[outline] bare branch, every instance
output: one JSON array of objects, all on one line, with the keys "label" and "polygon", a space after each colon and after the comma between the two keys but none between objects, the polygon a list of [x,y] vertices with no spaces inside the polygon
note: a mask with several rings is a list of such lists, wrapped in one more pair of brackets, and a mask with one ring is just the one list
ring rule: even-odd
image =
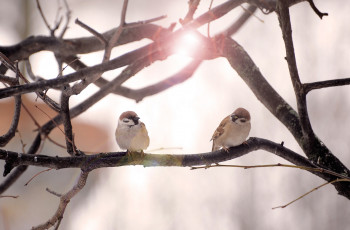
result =
[{"label": "bare branch", "polygon": [[[257,0],[250,0],[246,1],[248,2],[255,5],[260,9],[261,9],[263,13],[270,13],[278,10],[276,6],[279,0],[263,0],[265,1]],[[322,19],[323,16],[328,16],[328,13],[323,13],[318,10],[313,1],[314,0],[283,0],[284,4],[288,7],[290,7],[298,3],[306,1],[309,2],[309,3],[311,7],[318,16]]]},{"label": "bare branch", "polygon": [[345,78],[343,79],[337,79],[322,81],[315,82],[309,83],[305,83],[303,84],[304,86],[305,93],[307,93],[311,91],[311,90],[320,89],[331,87],[349,85],[350,83],[350,78]]},{"label": "bare branch", "polygon": [[61,18],[58,20],[53,28],[51,28],[48,22],[45,17],[40,4],[39,0],[36,0],[37,6],[37,7],[42,18],[46,26],[50,32],[51,36],[54,36],[55,32],[59,27],[62,21],[62,18]]},{"label": "bare branch", "polygon": [[128,0],[124,0],[122,9],[120,23],[117,29],[108,42],[106,46],[103,58],[103,62],[109,61],[112,48],[114,47],[118,40],[124,28],[125,24],[126,11],[127,11]]},{"label": "bare branch", "polygon": [[64,35],[68,28],[69,22],[70,24],[71,15],[71,11],[67,2],[67,0],[63,0],[65,6],[66,12],[66,21],[64,26],[63,29],[58,37],[61,39],[62,39]]},{"label": "bare branch", "polygon": [[[22,60],[26,59],[33,54],[45,50],[54,52],[61,56],[65,56],[95,52],[104,49],[105,47],[95,36],[71,39],[67,39],[61,40],[55,37],[39,36],[32,36],[15,45],[11,46],[0,46],[0,52],[4,53],[10,60]],[[121,45],[140,40],[144,38],[154,39],[158,39],[168,35],[171,31],[157,25],[151,24],[140,24],[137,26],[132,26],[124,29],[116,45]],[[105,39],[108,41],[117,29],[112,29],[102,34]]]},{"label": "bare branch", "polygon": [[0,198],[14,198],[15,199],[19,197],[20,196],[6,195],[0,195]]},{"label": "bare branch", "polygon": [[184,19],[181,19],[180,17],[179,22],[183,25],[184,25],[193,20],[193,17],[197,9],[200,2],[200,0],[189,0],[188,2],[189,8],[187,13]]},{"label": "bare branch", "polygon": [[49,171],[53,169],[48,168],[50,169],[46,169],[41,171],[37,173],[24,184],[24,186],[27,186],[34,178],[43,173]]},{"label": "bare branch", "polygon": [[22,104],[21,96],[19,95],[17,96],[15,96],[15,106],[13,118],[9,129],[7,133],[1,136],[0,137],[0,146],[2,147],[6,145],[15,135],[16,129],[17,129],[20,116],[21,108],[21,102]]},{"label": "bare branch", "polygon": [[86,183],[86,182],[89,172],[86,172],[82,171],[79,178],[77,182],[71,190],[64,194],[60,197],[60,202],[58,208],[53,216],[46,222],[40,225],[33,227],[32,230],[42,230],[47,229],[53,226],[62,219],[66,208],[71,199],[78,193],[82,190]]},{"label": "bare branch", "polygon": [[296,199],[286,204],[281,206],[274,207],[271,209],[284,208],[299,200],[313,192],[320,188],[329,184],[332,184],[338,182],[350,182],[350,180],[348,179],[335,179],[335,180],[328,182],[325,183],[321,185],[314,188],[308,192],[304,194]]},{"label": "bare branch", "polygon": [[239,168],[247,169],[260,168],[261,168],[282,167],[300,169],[312,172],[317,172],[324,173],[335,176],[339,178],[348,179],[350,180],[350,177],[340,174],[334,172],[323,168],[317,167],[308,167],[295,165],[291,165],[278,163],[277,164],[273,164],[255,165],[241,165],[223,164],[207,165],[205,166],[191,167],[191,170],[204,169],[220,167]]},{"label": "bare branch", "polygon": [[0,75],[0,82],[1,82],[11,85],[15,85],[17,84],[17,80],[15,78],[6,76],[1,74]]},{"label": "bare branch", "polygon": [[62,194],[60,194],[48,188],[46,188],[46,191],[58,197],[62,197]]},{"label": "bare branch", "polygon": [[125,97],[133,99],[137,102],[141,101],[142,100],[146,97],[154,95],[166,90],[178,84],[182,83],[192,77],[194,73],[199,66],[202,61],[200,60],[193,60],[185,67],[177,73],[155,84],[139,89],[131,89],[121,86],[117,88],[113,91],[113,93],[124,96]]},{"label": "bare branch", "polygon": [[[249,138],[246,145],[242,145],[230,148],[229,152],[222,150],[207,153],[175,155],[167,154],[144,154],[144,155],[137,153],[130,155],[124,152],[110,153],[103,153],[92,155],[68,157],[54,157],[43,155],[22,154],[10,151],[0,150],[0,159],[6,160],[6,162],[11,162],[13,166],[22,165],[30,165],[57,169],[68,168],[80,168],[84,170],[91,170],[103,167],[116,167],[126,165],[140,165],[152,167],[159,166],[174,166],[187,167],[199,165],[208,165],[237,158],[254,151],[261,149],[274,154],[296,165],[306,167],[319,168],[304,157],[281,145],[265,139],[257,138]],[[323,175],[322,178],[328,178],[327,173],[317,172],[312,172],[318,175]]]},{"label": "bare branch", "polygon": [[77,151],[76,152],[76,147],[74,144],[73,138],[72,127],[69,109],[69,96],[66,95],[65,90],[62,92],[61,99],[61,111],[60,115],[61,115],[64,127],[65,133],[64,131],[65,136],[67,151],[70,155],[75,155]]},{"label": "bare branch", "polygon": [[[230,148],[229,152],[222,150],[214,152],[195,154],[174,155],[168,154],[142,154],[136,153],[126,154],[125,152],[111,153],[103,153],[92,155],[69,157],[52,157],[43,155],[20,154],[15,152],[0,150],[0,159],[6,160],[6,163],[10,162],[13,166],[22,165],[19,167],[26,165],[31,165],[58,169],[65,168],[80,168],[89,171],[97,168],[108,167],[115,167],[129,165],[142,165],[146,167],[172,166],[183,167],[188,167],[200,165],[208,165],[229,160],[240,157],[250,152],[261,149],[274,154],[296,165],[309,168],[317,168],[312,173],[330,182],[338,177],[331,176],[325,168],[325,171],[319,169],[320,167],[310,162],[309,160],[277,143],[265,139],[255,138],[251,138],[247,141],[247,145],[242,145]],[[341,195],[350,197],[349,191],[343,191]],[[343,183],[338,183],[343,185]]]},{"label": "bare branch", "polygon": [[77,18],[75,21],[75,23],[85,29],[93,35],[98,39],[99,39],[102,44],[106,46],[108,42],[104,37],[104,36],[89,26],[82,22]]},{"label": "bare branch", "polygon": [[231,36],[237,32],[249,18],[253,15],[257,8],[255,5],[250,5],[236,21],[230,27],[226,29],[224,33],[228,36]]},{"label": "bare branch", "polygon": [[39,0],[36,0],[37,6],[37,7],[42,18],[46,26],[51,33],[52,31],[52,30],[46,19],[46,18],[43,13]]},{"label": "bare branch", "polygon": [[309,119],[306,100],[306,94],[300,79],[297,67],[292,36],[292,31],[288,6],[282,0],[278,0],[277,5],[277,11],[278,17],[280,24],[285,45],[286,53],[286,58],[288,65],[290,75],[296,97],[298,112],[300,120],[301,127],[303,135],[304,143],[307,143],[303,146],[308,150],[304,153],[312,160],[316,160],[318,158],[319,152],[315,152],[311,150],[313,143],[317,142],[316,137],[314,133]]},{"label": "bare branch", "polygon": [[[22,100],[21,99],[21,95],[17,95],[19,96],[15,96],[15,105],[13,118],[9,129],[7,133],[1,136],[0,137],[0,146],[2,147],[6,145],[15,135],[18,125],[20,116]],[[18,85],[19,83],[19,73],[18,66],[17,64],[16,73],[16,83],[14,84]]]},{"label": "bare branch", "polygon": [[323,13],[318,10],[313,1],[314,0],[307,0],[309,3],[311,7],[314,11],[320,18],[321,20],[323,17],[324,16],[328,16],[328,13]]},{"label": "bare branch", "polygon": [[183,27],[188,28],[192,28],[194,29],[199,27],[205,24],[220,18],[229,12],[233,9],[242,4],[246,1],[242,0],[229,0],[220,5],[217,6],[203,14],[194,20],[188,23]]},{"label": "bare branch", "polygon": [[154,18],[149,19],[136,22],[129,23],[125,23],[125,28],[137,27],[143,25],[155,22],[163,19],[167,17],[166,15],[161,15],[163,16],[159,16]]}]

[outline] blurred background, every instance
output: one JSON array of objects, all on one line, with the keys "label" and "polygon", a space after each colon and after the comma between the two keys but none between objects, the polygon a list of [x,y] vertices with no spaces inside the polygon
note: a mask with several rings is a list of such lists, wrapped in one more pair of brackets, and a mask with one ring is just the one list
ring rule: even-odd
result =
[{"label": "blurred background", "polygon": [[[192,170],[185,168],[127,166],[127,167],[98,169],[90,173],[86,186],[68,205],[60,229],[155,229],[320,229],[347,229],[350,223],[350,201],[338,195],[333,186],[326,186],[284,209],[270,209],[285,204],[324,182],[310,173],[295,169],[279,168],[252,169],[214,168],[203,170]],[[109,95],[73,121],[73,128],[78,148],[92,152],[119,151],[114,139],[114,133],[120,113],[127,110],[135,110],[146,125],[151,139],[149,153],[194,153],[209,152],[211,148],[210,138],[221,120],[238,107],[244,107],[250,111],[252,118],[252,128],[250,136],[262,137],[276,142],[284,141],[285,146],[304,155],[287,129],[265,109],[224,58],[203,62],[190,80],[161,93],[147,98],[138,103],[115,95]],[[291,13],[294,43],[299,71],[302,82],[308,82],[349,77],[350,49],[350,3],[343,1],[314,1],[319,10],[330,14],[321,21],[306,1],[290,8]],[[52,170],[38,176],[25,187],[26,182],[43,168],[30,167],[26,172],[4,195],[18,195],[18,199],[0,198],[0,230],[28,229],[48,220],[57,208],[59,199],[45,191],[47,187],[59,193],[67,192],[75,183],[80,171],[75,169]],[[285,100],[295,108],[295,99],[285,60],[284,46],[276,14],[265,15],[258,10],[233,38],[245,48],[269,82]],[[307,96],[310,119],[315,133],[346,166],[350,167],[350,118],[349,88],[347,86],[313,91]],[[0,0],[0,45],[14,45],[30,35],[49,35],[34,1],[18,0],[12,1]],[[65,39],[91,35],[73,22],[77,18],[101,33],[119,25],[122,0],[67,0],[72,11],[72,19]],[[179,1],[153,0],[130,0],[126,18],[127,22],[139,21],[164,15],[168,18],[156,23],[165,27],[185,16],[188,9],[187,0]],[[159,81],[177,72],[191,60],[183,51],[184,47],[179,47],[178,53],[145,69],[124,84],[129,87],[140,88]],[[30,57],[34,73],[47,79],[57,77],[57,65],[51,52],[40,52]],[[287,162],[264,151],[257,151],[226,163],[248,165],[283,163]],[[55,114],[33,94],[23,96],[24,102],[41,125]],[[22,110],[19,131],[27,150],[36,135],[33,131],[36,127],[26,112]],[[0,130],[2,135],[8,129],[13,112],[13,99],[2,99],[0,103]],[[211,34],[222,31],[245,11],[239,7],[211,25]],[[61,1],[41,1],[42,9],[50,25],[54,24],[58,8],[64,6]],[[46,141],[41,154],[67,156],[65,150]],[[81,60],[90,65],[101,63],[103,52],[97,52],[89,55],[81,55]],[[98,89],[90,85],[84,92],[71,98],[71,106],[76,105]],[[150,42],[143,40],[113,50],[114,57]],[[22,145],[18,134],[5,149],[22,152]],[[64,145],[64,135],[56,128],[49,136]],[[208,10],[210,2],[202,0],[195,17]],[[108,79],[115,77],[121,70],[115,70],[103,74]],[[51,90],[50,95],[58,101],[58,95]],[[225,1],[214,0],[213,7]],[[206,25],[199,30],[206,35]],[[34,105],[44,110],[47,115],[37,109]],[[176,148],[156,151],[160,148]],[[71,71],[68,67],[65,74]]]}]

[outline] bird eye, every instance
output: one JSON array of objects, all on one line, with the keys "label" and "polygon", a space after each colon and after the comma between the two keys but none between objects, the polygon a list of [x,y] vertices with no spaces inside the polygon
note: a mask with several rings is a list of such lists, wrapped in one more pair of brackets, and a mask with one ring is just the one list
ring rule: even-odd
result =
[{"label": "bird eye", "polygon": [[129,123],[130,120],[126,118],[124,119],[123,120],[124,123]]},{"label": "bird eye", "polygon": [[242,122],[243,123],[247,122],[246,121],[246,119],[243,118],[239,120]]}]

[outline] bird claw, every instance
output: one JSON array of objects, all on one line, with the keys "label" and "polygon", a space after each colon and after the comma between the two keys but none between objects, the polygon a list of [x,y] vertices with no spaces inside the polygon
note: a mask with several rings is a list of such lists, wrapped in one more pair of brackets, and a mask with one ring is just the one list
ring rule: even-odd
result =
[{"label": "bird claw", "polygon": [[223,150],[227,153],[229,153],[229,147],[222,147]]}]

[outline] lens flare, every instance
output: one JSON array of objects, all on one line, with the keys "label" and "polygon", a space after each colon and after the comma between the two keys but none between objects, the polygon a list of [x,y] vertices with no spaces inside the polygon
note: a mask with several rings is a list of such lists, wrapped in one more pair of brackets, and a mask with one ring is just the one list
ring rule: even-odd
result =
[{"label": "lens flare", "polygon": [[195,33],[189,32],[187,33],[185,33],[178,41],[178,42],[175,47],[175,53],[184,56],[191,56],[195,55],[195,53],[198,47],[199,42],[199,38],[198,37]]}]

